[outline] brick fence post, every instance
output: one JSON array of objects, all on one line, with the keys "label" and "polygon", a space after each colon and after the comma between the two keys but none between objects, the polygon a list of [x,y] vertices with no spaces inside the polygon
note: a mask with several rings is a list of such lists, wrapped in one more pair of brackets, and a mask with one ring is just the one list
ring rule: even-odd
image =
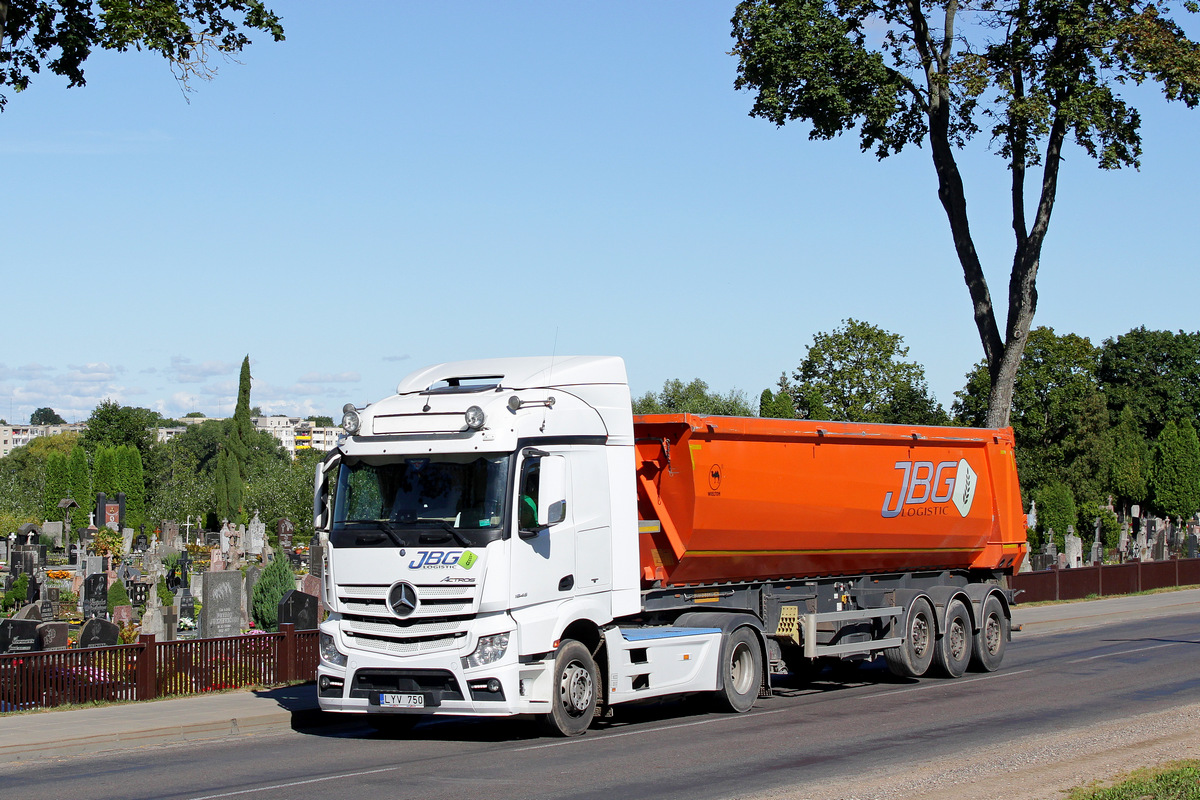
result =
[{"label": "brick fence post", "polygon": [[136,700],[149,700],[157,698],[157,651],[155,635],[141,635],[138,640],[142,648],[137,659],[136,670]]},{"label": "brick fence post", "polygon": [[278,626],[282,637],[279,649],[279,660],[277,680],[283,683],[295,681],[296,649],[297,642],[294,632],[295,626],[291,623],[283,623]]}]

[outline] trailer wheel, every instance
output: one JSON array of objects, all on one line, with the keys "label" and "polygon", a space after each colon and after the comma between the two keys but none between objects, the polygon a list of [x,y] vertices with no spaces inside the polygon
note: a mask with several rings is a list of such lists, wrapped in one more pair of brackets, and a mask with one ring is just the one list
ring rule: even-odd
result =
[{"label": "trailer wheel", "polygon": [[585,732],[593,720],[598,699],[598,672],[595,662],[586,646],[575,640],[563,640],[555,656],[551,701],[552,711],[542,717],[543,724],[551,734],[562,736],[576,736]]},{"label": "trailer wheel", "polygon": [[905,619],[903,633],[904,642],[896,647],[885,650],[885,658],[891,672],[900,677],[918,678],[924,675],[929,669],[932,663],[934,651],[935,627],[932,610],[928,600],[922,597],[917,599],[910,605]]},{"label": "trailer wheel", "polygon": [[717,692],[718,705],[724,710],[740,713],[750,710],[757,698],[762,674],[762,655],[758,639],[749,627],[743,626],[728,635],[724,644],[724,656],[721,663],[723,688]]},{"label": "trailer wheel", "polygon": [[958,678],[964,674],[972,656],[973,635],[970,618],[963,601],[955,599],[946,608],[945,627],[943,634],[937,641],[934,651],[935,657],[940,671],[950,678]]},{"label": "trailer wheel", "polygon": [[988,596],[982,605],[980,626],[975,638],[971,664],[972,668],[978,671],[989,672],[994,671],[1000,667],[1006,651],[1011,623],[1004,611],[1001,601],[994,594]]}]

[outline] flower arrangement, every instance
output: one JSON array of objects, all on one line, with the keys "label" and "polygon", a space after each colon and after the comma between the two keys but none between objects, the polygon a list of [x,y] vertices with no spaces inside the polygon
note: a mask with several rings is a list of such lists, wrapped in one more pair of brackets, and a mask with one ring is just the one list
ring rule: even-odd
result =
[{"label": "flower arrangement", "polygon": [[72,571],[63,569],[46,570],[46,576],[51,579],[60,580],[64,580],[68,579],[73,575]]},{"label": "flower arrangement", "polygon": [[197,629],[197,625],[194,619],[187,617],[181,617],[178,621],[178,631],[188,631]]}]

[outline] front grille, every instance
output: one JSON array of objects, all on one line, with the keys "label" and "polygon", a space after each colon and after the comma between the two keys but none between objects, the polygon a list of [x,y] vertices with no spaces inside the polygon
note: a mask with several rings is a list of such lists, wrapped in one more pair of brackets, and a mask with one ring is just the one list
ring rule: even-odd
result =
[{"label": "front grille", "polygon": [[377,697],[380,692],[397,693],[424,693],[432,695],[436,700],[464,700],[463,695],[453,674],[444,670],[403,670],[371,668],[356,670],[351,687],[350,696],[356,698],[368,698]]},{"label": "front grille", "polygon": [[348,638],[348,642],[354,647],[365,650],[396,655],[417,655],[445,650],[458,649],[465,638],[467,633],[461,633],[453,636],[418,640],[398,640],[359,635]]}]

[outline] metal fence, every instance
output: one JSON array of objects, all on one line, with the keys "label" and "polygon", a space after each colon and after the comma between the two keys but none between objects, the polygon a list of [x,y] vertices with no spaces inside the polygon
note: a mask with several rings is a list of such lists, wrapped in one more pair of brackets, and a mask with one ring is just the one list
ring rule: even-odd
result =
[{"label": "metal fence", "polygon": [[264,633],[235,637],[157,642],[153,636],[142,636],[137,643],[110,647],[35,652],[0,656],[0,712],[96,701],[145,700],[162,696],[194,694],[248,686],[266,686],[316,678],[318,632],[314,630],[295,631],[293,625],[283,624],[278,633]]},{"label": "metal fence", "polygon": [[1021,592],[1017,597],[1017,602],[1029,602],[1080,599],[1092,596],[1099,597],[1127,594],[1153,589],[1200,584],[1200,559],[1173,559],[1165,561],[1137,562],[1109,565],[1096,565],[1067,569],[1054,569],[1016,574],[1011,580],[1011,587]]}]

